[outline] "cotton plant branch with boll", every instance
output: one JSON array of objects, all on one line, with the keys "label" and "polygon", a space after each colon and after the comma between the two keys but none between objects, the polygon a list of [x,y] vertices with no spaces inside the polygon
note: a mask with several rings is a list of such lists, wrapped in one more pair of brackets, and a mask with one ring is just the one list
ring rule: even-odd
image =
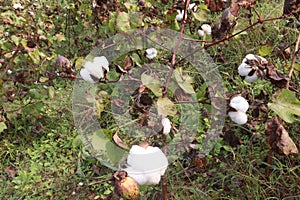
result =
[{"label": "cotton plant branch with boll", "polygon": [[264,65],[268,63],[268,61],[264,58],[260,56],[251,54],[248,54],[243,60],[241,65],[238,68],[238,72],[240,76],[244,77],[244,80],[247,82],[251,83],[256,81],[259,77],[259,76],[263,76],[265,72],[262,70],[260,69],[264,68],[259,66]]},{"label": "cotton plant branch with boll", "polygon": [[[198,29],[197,33],[198,32],[199,37],[203,39],[204,40],[206,39],[206,35],[211,35],[212,31],[211,26],[208,24],[204,24]],[[203,44],[204,46],[204,43]]]}]

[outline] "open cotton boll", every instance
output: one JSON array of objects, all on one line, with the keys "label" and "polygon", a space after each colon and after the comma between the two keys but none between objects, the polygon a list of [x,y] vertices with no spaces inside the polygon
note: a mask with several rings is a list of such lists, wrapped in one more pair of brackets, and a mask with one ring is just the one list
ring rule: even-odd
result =
[{"label": "open cotton boll", "polygon": [[23,9],[24,7],[19,3],[15,3],[13,6],[14,9]]},{"label": "open cotton boll", "polygon": [[105,58],[107,57],[102,56],[100,57],[95,57],[94,59],[94,63],[101,67],[102,68],[103,68],[107,71],[109,71],[109,63],[107,59]]},{"label": "open cotton boll", "polygon": [[145,171],[151,171],[159,169],[164,167],[167,166],[168,162],[166,157],[164,153],[157,147],[148,146],[146,149],[143,147],[137,145],[133,145],[130,150],[129,154],[127,158],[127,164],[134,168]]},{"label": "open cotton boll", "polygon": [[245,76],[245,80],[244,78],[245,81],[250,83],[255,82],[258,78],[258,77],[255,72],[252,76]]},{"label": "open cotton boll", "polygon": [[198,33],[199,37],[203,37],[205,34],[205,32],[203,30],[199,29],[198,28]]},{"label": "open cotton boll", "polygon": [[247,60],[256,60],[256,58],[254,54],[247,54],[243,60],[243,61],[241,62],[246,63]]},{"label": "open cotton boll", "polygon": [[142,147],[137,145],[133,145],[130,150],[128,155],[127,160],[128,167],[124,169],[128,173],[130,177],[134,178],[140,185],[145,185],[158,184],[162,175],[164,174],[166,169],[167,169],[168,162],[166,157],[161,150],[157,147],[148,146],[147,148]]},{"label": "open cotton boll", "polygon": [[252,71],[252,67],[247,64],[243,62],[238,68],[238,72],[240,76],[248,76],[248,74]]},{"label": "open cotton boll", "polygon": [[172,126],[171,128],[171,123],[169,119],[167,118],[163,118],[161,122],[163,126],[163,134],[167,135],[168,134],[170,133]]},{"label": "open cotton boll", "polygon": [[90,61],[85,62],[84,67],[84,68],[80,70],[80,74],[82,78],[86,81],[93,83],[94,83],[98,82],[94,79],[100,79],[104,77],[104,73],[103,69],[106,69],[104,70],[109,71],[109,63],[106,57],[102,56],[100,57],[95,57],[92,62]]},{"label": "open cotton boll", "polygon": [[268,61],[263,57],[257,55],[251,54],[247,54],[245,58],[244,58],[242,62],[245,63],[250,60],[255,60],[260,62],[261,63],[267,63]]},{"label": "open cotton boll", "polygon": [[92,79],[88,70],[84,68],[80,70],[80,74],[82,78],[86,81],[91,83],[95,83],[95,80]]},{"label": "open cotton boll", "polygon": [[210,35],[212,31],[211,26],[208,24],[203,24],[201,27],[201,29],[206,33],[204,34]]},{"label": "open cotton boll", "polygon": [[149,48],[147,49],[146,50],[146,56],[148,59],[152,59],[156,57],[157,55],[157,50],[154,48]]},{"label": "open cotton boll", "polygon": [[246,113],[245,113],[241,111],[231,111],[229,112],[228,113],[228,114],[232,121],[236,123],[241,125],[247,123],[247,117]]},{"label": "open cotton boll", "polygon": [[181,21],[183,19],[184,15],[184,10],[180,11],[181,10],[177,10],[178,14],[176,15],[176,19],[177,21]]},{"label": "open cotton boll", "polygon": [[246,99],[241,96],[236,96],[231,99],[229,104],[230,106],[231,107],[237,110],[238,111],[246,112],[249,108],[249,104]]},{"label": "open cotton boll", "polygon": [[102,67],[101,67],[98,65],[96,63],[87,61],[84,66],[85,69],[92,75],[96,78],[99,79],[104,77],[104,73]]}]

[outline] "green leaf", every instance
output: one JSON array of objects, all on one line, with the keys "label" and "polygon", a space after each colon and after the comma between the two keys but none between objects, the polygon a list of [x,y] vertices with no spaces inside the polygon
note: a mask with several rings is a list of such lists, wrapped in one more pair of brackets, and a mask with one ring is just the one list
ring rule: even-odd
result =
[{"label": "green leaf", "polygon": [[165,116],[169,115],[170,116],[175,116],[176,114],[177,113],[175,104],[169,99],[165,97],[165,98],[160,97],[157,101],[157,105],[158,115]]},{"label": "green leaf", "polygon": [[7,127],[5,123],[6,122],[0,122],[0,133],[2,133],[5,129],[6,131]]},{"label": "green leaf", "polygon": [[289,123],[293,123],[296,119],[295,120],[295,115],[300,116],[300,102],[296,97],[294,93],[286,89],[283,89],[280,94],[276,97],[274,98],[273,96],[273,103],[268,103],[268,107],[272,110],[277,114],[285,121]]},{"label": "green leaf", "polygon": [[155,79],[152,77],[146,74],[142,74],[141,77],[142,84],[148,88],[153,92],[155,96],[160,97],[162,96],[162,91],[160,83],[157,79]]},{"label": "green leaf", "polygon": [[174,70],[174,76],[176,81],[180,87],[180,88],[184,90],[185,93],[190,94],[194,94],[195,92],[192,85],[191,84],[193,81],[192,77],[191,77],[187,75],[183,76],[182,73],[182,68],[178,68]]},{"label": "green leaf", "polygon": [[207,21],[208,10],[206,5],[200,5],[199,4],[198,9],[196,12],[192,12],[193,15],[195,19],[202,22]]},{"label": "green leaf", "polygon": [[15,45],[19,45],[19,44],[21,40],[22,39],[14,35],[13,36],[12,34],[11,39],[14,43]]},{"label": "green leaf", "polygon": [[135,28],[144,26],[143,18],[141,14],[137,12],[133,13],[130,13],[130,28],[134,29]]},{"label": "green leaf", "polygon": [[262,45],[264,46],[261,46],[258,50],[259,55],[262,56],[267,56],[271,54],[273,49],[272,46],[266,45]]},{"label": "green leaf", "polygon": [[55,95],[55,91],[54,87],[50,86],[48,89],[48,95],[50,99],[53,99]]},{"label": "green leaf", "polygon": [[105,151],[106,149],[106,145],[109,141],[105,134],[101,130],[99,131],[94,132],[94,134],[93,134],[91,139],[92,145],[95,151]]},{"label": "green leaf", "polygon": [[136,3],[125,2],[124,5],[128,11],[129,12],[134,12],[138,11],[138,4]]},{"label": "green leaf", "polygon": [[123,12],[119,12],[121,13],[118,13],[116,20],[116,30],[120,32],[127,32],[131,29],[130,24],[130,18],[128,14],[129,13]]}]

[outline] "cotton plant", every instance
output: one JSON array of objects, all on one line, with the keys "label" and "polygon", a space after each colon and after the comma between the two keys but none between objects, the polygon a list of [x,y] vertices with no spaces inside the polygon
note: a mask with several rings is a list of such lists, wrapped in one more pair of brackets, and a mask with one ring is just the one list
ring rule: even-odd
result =
[{"label": "cotton plant", "polygon": [[104,73],[105,69],[108,73],[109,69],[109,63],[105,56],[101,56],[99,57],[95,57],[91,63],[91,61],[87,61],[84,65],[84,67],[80,70],[80,74],[82,78],[86,81],[91,83],[95,83],[99,81],[99,79],[104,78]]},{"label": "cotton plant", "polygon": [[247,122],[248,118],[246,114],[246,113],[249,108],[249,104],[247,100],[243,97],[239,95],[235,96],[230,99],[229,107],[230,105],[230,110],[228,113],[228,114],[232,121],[240,125],[248,123]]},{"label": "cotton plant", "polygon": [[241,64],[239,65],[238,70],[239,75],[243,77],[245,81],[251,83],[256,81],[259,77],[260,76],[264,76],[262,75],[266,72],[260,68],[264,68],[259,66],[264,65],[268,63],[268,61],[264,58],[260,56],[251,54],[248,54],[243,60]]},{"label": "cotton plant", "polygon": [[150,48],[146,49],[146,57],[149,59],[154,59],[157,55],[157,50],[156,49],[152,47],[153,48]]},{"label": "cotton plant", "polygon": [[162,175],[164,175],[168,165],[168,161],[165,155],[158,147],[148,146],[144,147],[137,145],[133,145],[130,150],[127,159],[127,167],[121,170],[126,171],[129,177],[133,178],[139,185],[154,185],[159,183]]}]

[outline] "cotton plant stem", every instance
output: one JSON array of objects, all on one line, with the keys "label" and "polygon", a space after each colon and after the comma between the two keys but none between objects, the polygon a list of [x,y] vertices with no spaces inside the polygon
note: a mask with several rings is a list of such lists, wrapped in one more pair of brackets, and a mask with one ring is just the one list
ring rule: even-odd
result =
[{"label": "cotton plant stem", "polygon": [[297,58],[297,54],[299,53],[299,49],[300,37],[300,31],[299,31],[295,46],[294,50],[293,57],[290,69],[288,75],[289,79],[286,86],[287,90],[289,87],[290,79],[291,79],[295,66]]},{"label": "cotton plant stem", "polygon": [[[181,42],[183,38],[183,34],[186,21],[187,17],[187,12],[190,1],[191,0],[186,0],[185,2],[185,6],[183,19],[181,23],[180,31],[176,46],[175,47],[172,54],[171,64],[171,68],[167,77],[165,85],[165,89],[163,95],[164,98],[167,94],[168,89],[171,78],[173,73],[175,69],[176,59],[176,53],[178,50],[180,46]],[[167,177],[166,173],[162,178],[162,199],[164,200],[168,200],[167,178]],[[166,150],[167,144],[166,139],[166,135],[163,134],[163,145],[164,143],[163,151],[166,156],[167,153],[167,148]]]},{"label": "cotton plant stem", "polygon": [[167,93],[169,85],[169,84],[171,80],[172,75],[175,69],[176,59],[176,54],[180,46],[181,42],[183,39],[183,35],[184,29],[186,22],[187,16],[187,12],[190,1],[191,0],[186,0],[185,3],[184,15],[182,20],[180,30],[179,37],[177,41],[177,43],[173,51],[172,55],[171,64],[171,68],[167,77],[165,85],[165,89],[163,95],[163,97],[165,97]]}]

